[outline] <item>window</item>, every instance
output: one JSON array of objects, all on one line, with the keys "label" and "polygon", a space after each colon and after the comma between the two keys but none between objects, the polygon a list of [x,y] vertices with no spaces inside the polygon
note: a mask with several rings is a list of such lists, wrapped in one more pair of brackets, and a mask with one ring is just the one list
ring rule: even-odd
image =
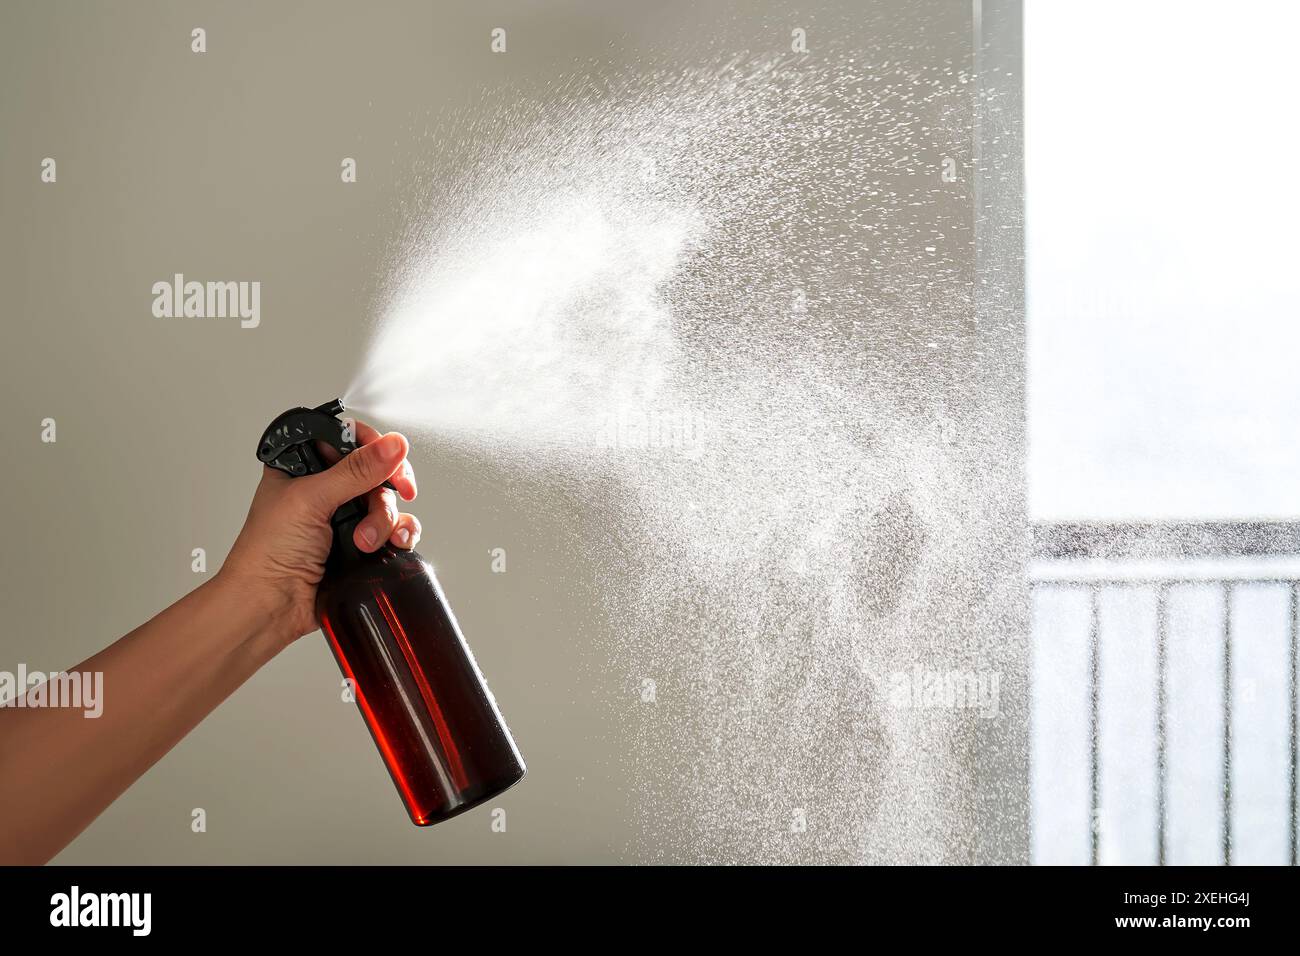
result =
[{"label": "window", "polygon": [[1031,854],[1036,862],[1295,863],[1296,580],[1300,577],[1300,388],[1300,301],[1294,293],[1300,202],[1292,168],[1300,155],[1291,69],[1300,5],[1259,2],[1224,8],[1205,3],[1029,0],[1024,15],[1026,269],[1030,517],[1036,523],[1031,684]]}]

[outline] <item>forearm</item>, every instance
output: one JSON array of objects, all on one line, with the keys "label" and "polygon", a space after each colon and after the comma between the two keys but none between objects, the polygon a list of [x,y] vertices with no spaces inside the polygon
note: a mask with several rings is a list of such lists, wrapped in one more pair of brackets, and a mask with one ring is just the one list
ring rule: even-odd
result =
[{"label": "forearm", "polygon": [[81,709],[59,708],[0,708],[0,864],[48,862],[139,777],[288,642],[273,613],[219,575],[76,668],[81,673],[102,673],[102,714],[88,718]]}]

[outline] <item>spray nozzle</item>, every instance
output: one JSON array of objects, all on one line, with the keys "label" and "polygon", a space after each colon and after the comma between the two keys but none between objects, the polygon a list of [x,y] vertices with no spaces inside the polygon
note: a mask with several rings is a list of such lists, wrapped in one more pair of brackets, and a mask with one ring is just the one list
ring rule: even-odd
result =
[{"label": "spray nozzle", "polygon": [[[270,423],[260,439],[256,457],[265,464],[295,477],[319,473],[329,467],[316,448],[315,442],[321,442],[335,450],[341,458],[357,449],[354,422],[337,418],[344,410],[342,400],[336,399],[313,408],[298,407],[287,410]],[[392,482],[384,481],[384,487],[393,488]]]}]

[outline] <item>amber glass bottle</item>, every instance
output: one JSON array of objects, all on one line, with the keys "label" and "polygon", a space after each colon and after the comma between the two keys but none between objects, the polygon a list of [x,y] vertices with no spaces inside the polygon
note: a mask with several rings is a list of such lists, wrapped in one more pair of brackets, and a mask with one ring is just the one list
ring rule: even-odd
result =
[{"label": "amber glass bottle", "polygon": [[358,706],[414,823],[427,826],[458,814],[502,792],[524,776],[525,765],[445,599],[431,567],[418,553],[385,546],[373,554],[361,553],[352,542],[356,516],[336,524],[334,543],[317,596],[317,614],[344,676],[352,681]]}]

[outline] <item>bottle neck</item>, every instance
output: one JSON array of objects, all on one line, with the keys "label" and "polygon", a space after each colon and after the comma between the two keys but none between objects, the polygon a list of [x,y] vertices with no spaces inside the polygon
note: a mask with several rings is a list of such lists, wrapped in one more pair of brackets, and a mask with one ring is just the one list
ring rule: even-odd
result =
[{"label": "bottle neck", "polygon": [[367,513],[367,507],[364,499],[357,497],[338,508],[332,517],[333,539],[326,565],[326,571],[353,565],[362,560],[366,556],[355,545],[354,533],[357,526]]}]

